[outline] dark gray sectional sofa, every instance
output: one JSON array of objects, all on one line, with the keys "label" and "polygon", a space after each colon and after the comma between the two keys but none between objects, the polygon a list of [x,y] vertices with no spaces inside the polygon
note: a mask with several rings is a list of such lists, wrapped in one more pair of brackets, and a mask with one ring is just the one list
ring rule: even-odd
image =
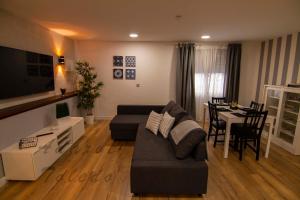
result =
[{"label": "dark gray sectional sofa", "polygon": [[[198,151],[203,152],[203,160],[195,159],[192,155],[182,160],[176,158],[174,150],[170,141],[162,137],[161,134],[155,135],[145,128],[148,117],[151,111],[153,110],[159,113],[162,111],[165,106],[119,105],[117,109],[117,114],[111,122],[110,126],[112,139],[117,140],[135,140],[134,152],[131,165],[131,181],[131,192],[137,194],[165,194],[169,195],[186,194],[206,194],[207,190],[208,168],[205,158],[207,157],[205,138],[197,147]],[[176,121],[181,121],[177,117]]]}]

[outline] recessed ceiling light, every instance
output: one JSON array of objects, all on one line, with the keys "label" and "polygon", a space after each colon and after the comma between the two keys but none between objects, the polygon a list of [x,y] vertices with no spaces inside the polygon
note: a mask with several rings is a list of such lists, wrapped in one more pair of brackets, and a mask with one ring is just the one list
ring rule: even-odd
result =
[{"label": "recessed ceiling light", "polygon": [[176,15],[175,18],[176,20],[180,21],[182,19],[182,15]]},{"label": "recessed ceiling light", "polygon": [[210,39],[211,38],[210,35],[202,35],[201,38],[204,39]]},{"label": "recessed ceiling light", "polygon": [[139,35],[136,33],[131,33],[130,32],[129,37],[133,38],[137,38]]}]

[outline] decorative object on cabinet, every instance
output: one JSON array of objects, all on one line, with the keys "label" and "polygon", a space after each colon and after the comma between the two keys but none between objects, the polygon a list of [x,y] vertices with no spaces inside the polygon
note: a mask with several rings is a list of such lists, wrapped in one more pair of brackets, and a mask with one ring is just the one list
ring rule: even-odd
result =
[{"label": "decorative object on cabinet", "polygon": [[29,137],[25,138],[21,138],[19,142],[19,149],[29,148],[31,147],[35,147],[37,146],[38,138],[39,137]]},{"label": "decorative object on cabinet", "polygon": [[300,118],[299,114],[300,102],[300,90],[299,88],[280,86],[265,85],[264,98],[265,107],[269,112],[269,114],[275,116],[276,118],[273,134],[272,142],[280,146],[290,152],[296,155],[300,155]]},{"label": "decorative object on cabinet", "polygon": [[66,89],[64,88],[60,88],[61,94],[63,97],[66,92]]}]

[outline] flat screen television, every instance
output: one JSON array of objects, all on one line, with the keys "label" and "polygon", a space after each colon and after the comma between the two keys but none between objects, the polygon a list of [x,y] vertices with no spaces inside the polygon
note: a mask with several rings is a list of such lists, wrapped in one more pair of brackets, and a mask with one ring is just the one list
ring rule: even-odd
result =
[{"label": "flat screen television", "polygon": [[4,99],[34,94],[49,91],[53,91],[55,88],[54,81],[53,56],[11,48],[0,46],[0,99]]}]

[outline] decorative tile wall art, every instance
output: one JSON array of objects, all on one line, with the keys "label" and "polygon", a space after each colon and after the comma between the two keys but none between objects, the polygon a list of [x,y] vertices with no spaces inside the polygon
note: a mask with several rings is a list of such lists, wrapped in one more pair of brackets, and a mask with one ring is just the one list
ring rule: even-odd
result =
[{"label": "decorative tile wall art", "polygon": [[136,67],[136,57],[134,56],[125,56],[125,59],[126,67]]},{"label": "decorative tile wall art", "polygon": [[119,67],[123,67],[123,56],[113,56],[113,66]]},{"label": "decorative tile wall art", "polygon": [[136,70],[134,69],[126,69],[126,71],[125,75],[127,80],[135,80],[136,76]]},{"label": "decorative tile wall art", "polygon": [[113,69],[113,78],[116,79],[123,79],[123,69]]}]

